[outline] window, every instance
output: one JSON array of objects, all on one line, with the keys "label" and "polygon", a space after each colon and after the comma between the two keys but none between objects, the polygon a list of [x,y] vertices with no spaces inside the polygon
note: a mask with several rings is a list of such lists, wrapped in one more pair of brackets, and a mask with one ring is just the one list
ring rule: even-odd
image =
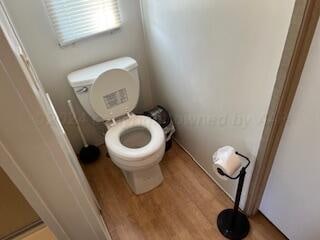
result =
[{"label": "window", "polygon": [[119,6],[118,4],[118,0],[45,0],[45,4],[47,8],[54,29],[58,37],[59,42],[62,47],[81,39],[100,33],[112,30],[120,27],[121,23]]}]

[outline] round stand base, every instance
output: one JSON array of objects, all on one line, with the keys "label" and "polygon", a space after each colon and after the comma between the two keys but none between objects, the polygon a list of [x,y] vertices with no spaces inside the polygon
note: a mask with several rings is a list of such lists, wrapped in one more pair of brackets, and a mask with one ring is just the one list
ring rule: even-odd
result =
[{"label": "round stand base", "polygon": [[234,224],[232,224],[233,214],[234,213],[233,209],[226,209],[221,212],[218,216],[217,221],[217,225],[220,231],[226,238],[234,240],[239,240],[243,239],[248,235],[250,228],[249,222],[247,216],[240,212],[238,212],[235,219]]}]

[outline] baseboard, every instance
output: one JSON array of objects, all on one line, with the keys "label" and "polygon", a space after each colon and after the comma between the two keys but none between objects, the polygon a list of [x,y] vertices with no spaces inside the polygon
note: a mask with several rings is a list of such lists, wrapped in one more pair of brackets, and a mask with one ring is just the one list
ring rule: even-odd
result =
[{"label": "baseboard", "polygon": [[218,187],[234,202],[234,197],[233,197],[227,192],[226,192],[219,182],[215,181],[217,180],[213,178],[208,172],[194,157],[179,141],[175,138],[172,139],[187,153],[190,157],[200,168]]},{"label": "baseboard", "polygon": [[45,227],[45,224],[39,219],[28,225],[8,235],[1,237],[0,240],[19,240],[42,228]]}]

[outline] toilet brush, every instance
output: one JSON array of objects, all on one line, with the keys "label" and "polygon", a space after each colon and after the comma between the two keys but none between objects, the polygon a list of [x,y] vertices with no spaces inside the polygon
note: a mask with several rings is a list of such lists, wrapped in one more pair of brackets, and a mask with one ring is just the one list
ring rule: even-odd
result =
[{"label": "toilet brush", "polygon": [[81,149],[79,155],[80,161],[84,163],[89,163],[94,161],[97,160],[100,154],[100,152],[99,148],[93,145],[88,145],[88,144],[84,135],[81,128],[75,112],[72,104],[71,100],[68,100],[67,102],[77,127],[82,140],[84,146]]}]

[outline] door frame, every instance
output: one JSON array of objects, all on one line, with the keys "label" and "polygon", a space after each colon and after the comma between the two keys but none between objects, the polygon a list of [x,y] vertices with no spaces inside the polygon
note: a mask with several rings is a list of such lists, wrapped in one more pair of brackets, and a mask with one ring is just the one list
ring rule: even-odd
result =
[{"label": "door frame", "polygon": [[104,240],[111,240],[111,236],[104,222],[96,203],[89,192],[74,166],[75,153],[71,150],[63,131],[47,98],[44,90],[12,25],[0,0],[0,96],[2,116],[0,120],[1,129],[0,134],[0,165],[11,180],[17,187],[39,216],[59,240],[81,239]]},{"label": "door frame", "polygon": [[320,0],[296,0],[288,34],[281,60],[273,93],[266,120],[252,177],[245,207],[244,211],[248,216],[253,215],[258,211],[277,151],[293,101],[310,48],[313,37],[320,15]]}]

